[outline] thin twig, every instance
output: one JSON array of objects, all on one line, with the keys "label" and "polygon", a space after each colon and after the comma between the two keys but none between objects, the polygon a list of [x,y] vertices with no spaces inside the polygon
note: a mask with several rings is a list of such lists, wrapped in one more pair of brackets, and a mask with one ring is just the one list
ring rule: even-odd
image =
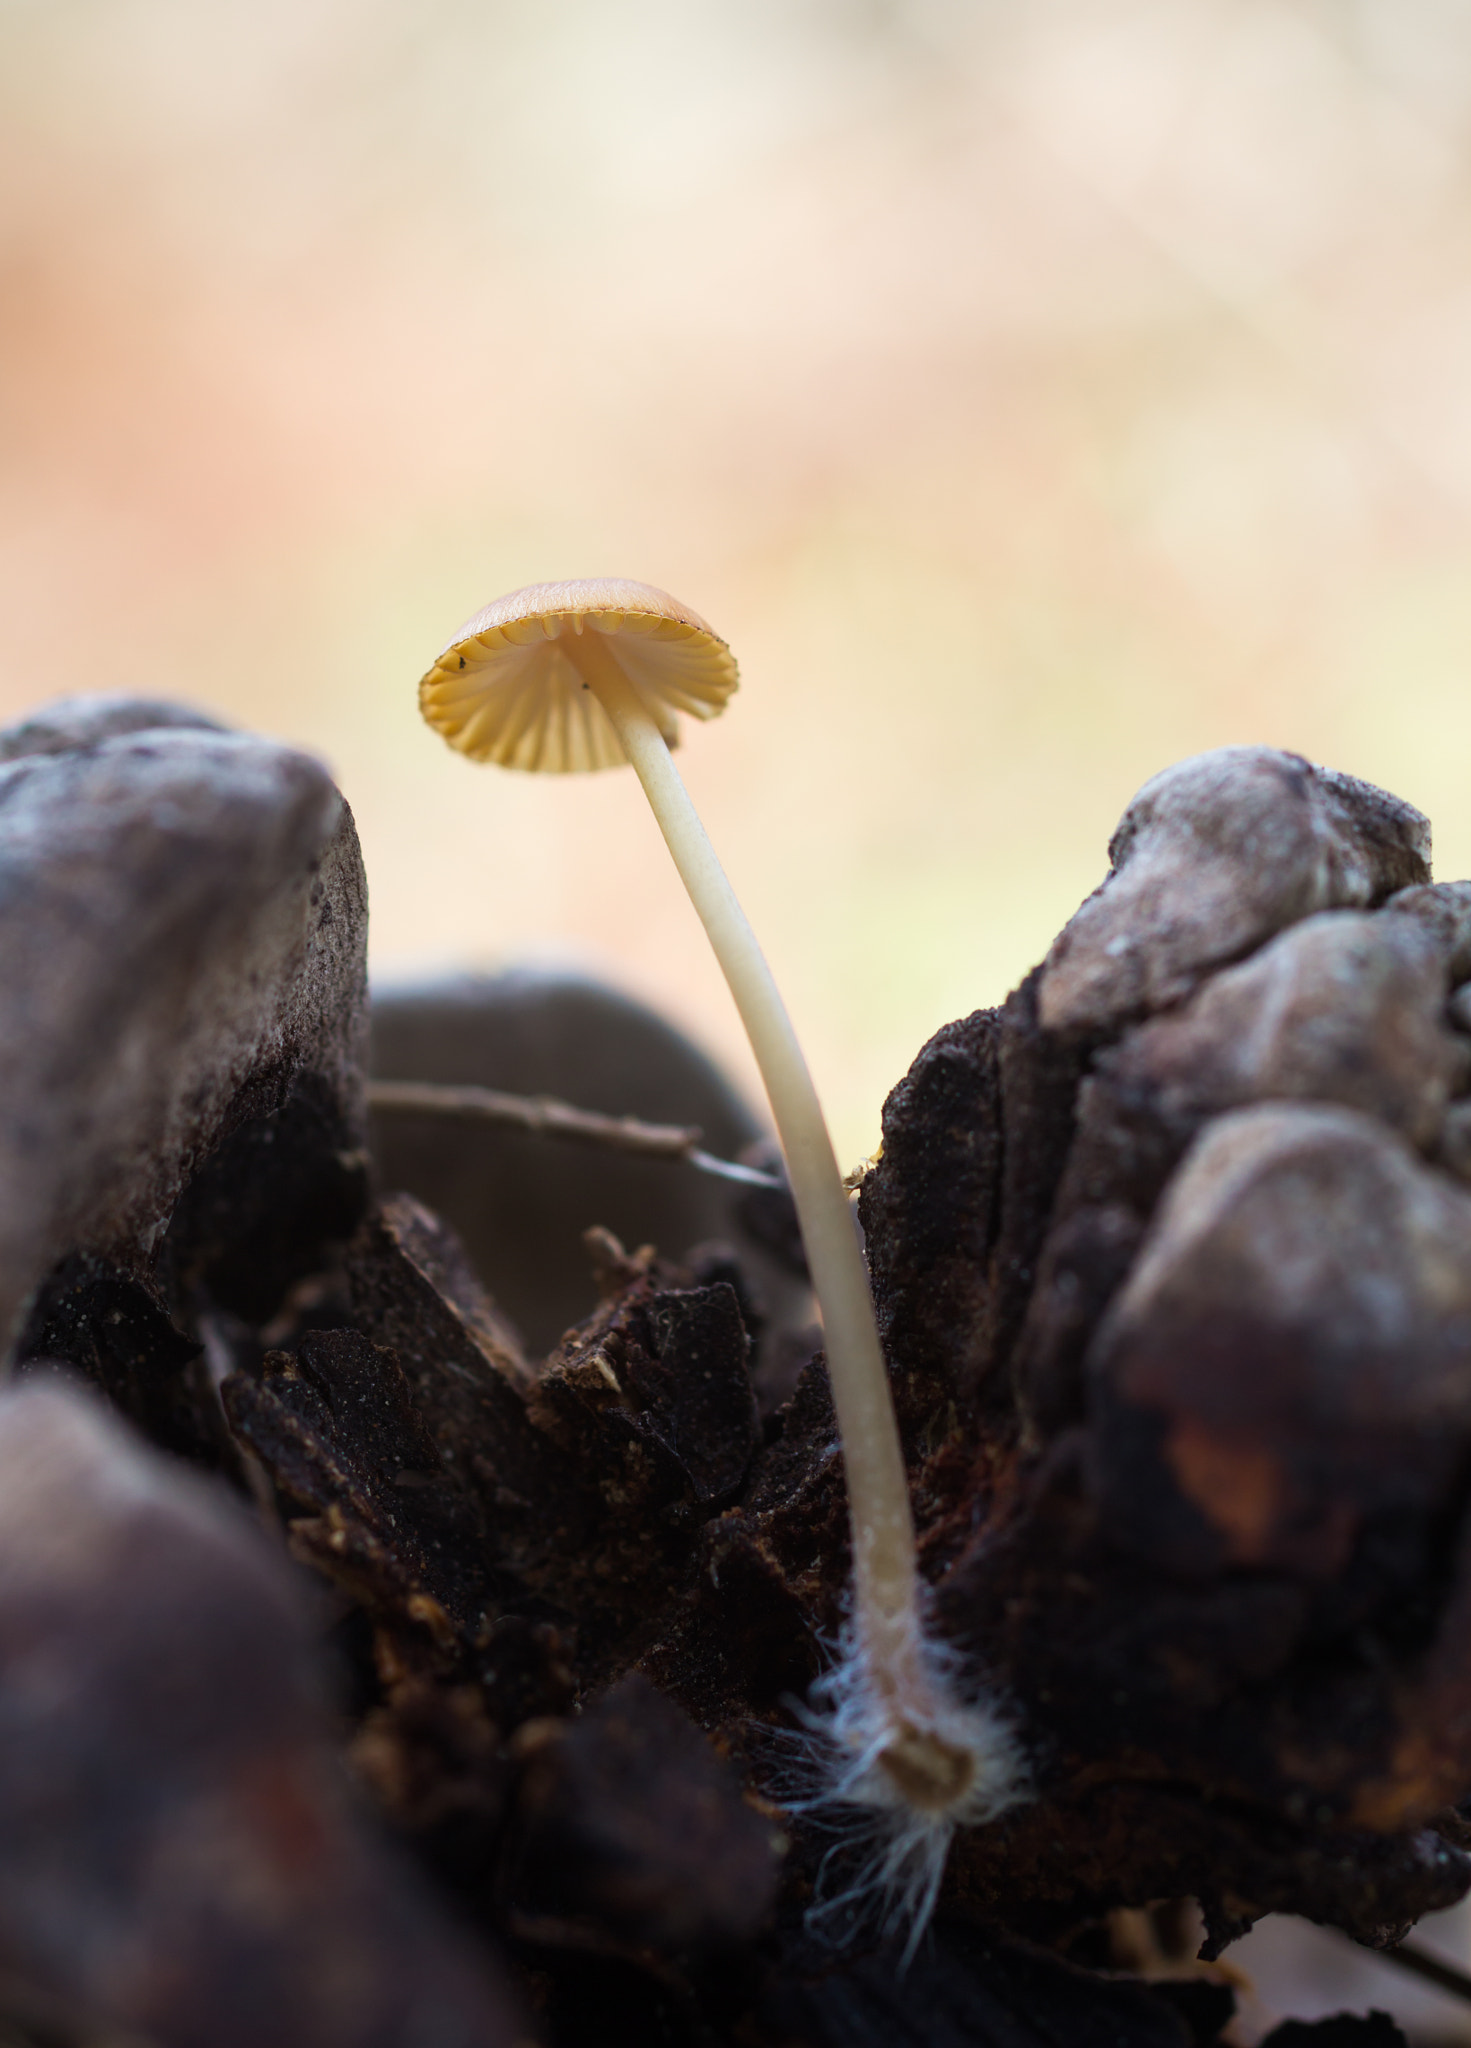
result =
[{"label": "thin twig", "polygon": [[374,1111],[454,1117],[487,1122],[651,1157],[686,1162],[701,1171],[754,1186],[777,1187],[782,1183],[770,1173],[712,1156],[698,1147],[702,1132],[699,1126],[664,1125],[582,1109],[552,1097],[519,1095],[476,1085],[374,1080],[368,1083],[368,1103]]},{"label": "thin twig", "polygon": [[1368,1951],[1450,1994],[1466,2002],[1471,2002],[1471,1973],[1417,1944],[1401,1942],[1379,1950]]},{"label": "thin twig", "polygon": [[369,1104],[372,1109],[459,1117],[516,1127],[542,1135],[552,1135],[648,1155],[684,1159],[703,1135],[700,1127],[652,1124],[630,1116],[617,1116],[581,1109],[552,1097],[519,1095],[476,1085],[374,1080],[368,1083]]}]

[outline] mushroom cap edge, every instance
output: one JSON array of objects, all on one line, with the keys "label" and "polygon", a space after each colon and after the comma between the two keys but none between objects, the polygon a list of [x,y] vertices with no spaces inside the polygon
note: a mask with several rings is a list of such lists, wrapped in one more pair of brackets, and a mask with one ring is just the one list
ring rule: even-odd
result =
[{"label": "mushroom cap edge", "polygon": [[698,614],[654,586],[627,579],[594,578],[526,586],[491,602],[457,631],[420,682],[420,708],[426,720],[449,744],[473,759],[536,772],[577,772],[624,764],[625,755],[614,729],[578,667],[578,645],[587,632],[597,632],[632,681],[669,744],[677,742],[677,712],[708,719],[719,714],[739,681],[736,663],[727,645]]}]

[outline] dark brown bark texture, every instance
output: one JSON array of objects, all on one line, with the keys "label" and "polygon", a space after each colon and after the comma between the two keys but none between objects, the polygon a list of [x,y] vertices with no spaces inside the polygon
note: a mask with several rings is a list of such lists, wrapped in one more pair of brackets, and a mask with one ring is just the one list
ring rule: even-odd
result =
[{"label": "dark brown bark texture", "polygon": [[[0,737],[0,1142],[0,1307],[17,1334],[0,1410],[0,2026],[34,2048],[250,2048],[573,2048],[636,2040],[689,2048],[1180,2048],[1219,2041],[1234,2002],[1227,1978],[1178,1949],[1141,1974],[1112,1969],[1111,1914],[1198,1898],[1212,1951],[1268,1910],[1302,1913],[1379,1944],[1468,1888],[1471,1784],[1471,885],[1431,885],[1425,821],[1396,799],[1278,752],[1241,748],[1182,764],[1142,790],[1113,841],[1111,874],[1011,1000],[939,1031],[894,1092],[859,1201],[935,1615],[969,1690],[1001,1697],[1031,1764],[1034,1799],[955,1843],[937,1920],[906,1971],[881,1926],[808,1931],[814,1884],[855,1855],[792,1795],[801,1706],[844,1624],[849,1545],[840,1451],[782,1202],[691,1204],[688,1237],[629,1251],[604,1226],[647,1194],[647,1161],[587,1183],[491,1150],[479,1207],[473,1139],[400,1148],[413,1186],[369,1188],[364,1151],[365,888],[350,817],[317,764],[160,705],[94,699]],[[398,1002],[380,1042],[438,1079],[506,1080],[490,1061],[452,1073],[481,1001],[514,1038],[513,989]],[[548,1243],[546,1294],[524,1270],[523,1318],[560,1327],[568,1247],[589,1230],[582,1318],[534,1357],[483,1283],[498,1242]],[[700,1070],[619,1000],[611,1006],[640,1081],[620,1103],[599,1047],[596,1105],[685,1119]],[[1390,2024],[1362,2017],[1279,2041],[1392,2043]],[[580,1101],[576,1030],[536,1084]],[[595,991],[558,1006],[539,985],[525,1015],[600,1018]],[[714,1076],[710,1100],[742,1142],[750,1130]]]},{"label": "dark brown bark texture", "polygon": [[937,1033],[886,1107],[883,1157],[862,1191],[875,1291],[906,1429],[921,1474],[947,1468],[926,1532],[944,1627],[1015,1705],[1034,1760],[1039,1800],[960,1844],[951,1881],[981,1910],[1037,1930],[1086,1901],[1194,1893],[1218,1943],[1265,1910],[1294,1910],[1378,1941],[1467,1883],[1456,1806],[1471,1788],[1471,1643],[1465,1506],[1471,1429],[1471,1203],[1456,1144],[1471,1058],[1454,994],[1471,972],[1471,889],[1429,885],[1423,822],[1402,805],[1282,755],[1235,749],[1170,771],[1141,793],[1113,844],[1114,871],[1009,1003]]}]

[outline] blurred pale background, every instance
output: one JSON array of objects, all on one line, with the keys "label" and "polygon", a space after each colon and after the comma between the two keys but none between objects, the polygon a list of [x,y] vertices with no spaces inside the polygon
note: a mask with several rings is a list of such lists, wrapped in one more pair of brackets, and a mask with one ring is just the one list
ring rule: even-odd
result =
[{"label": "blurred pale background", "polygon": [[374,894],[375,972],[550,954],[586,960],[663,1005],[747,1077],[729,1005],[626,774],[559,784],[470,768],[419,726],[413,684],[452,627],[485,599],[529,579],[614,572],[662,583],[707,614],[738,651],[746,684],[725,720],[689,735],[685,769],[788,992],[847,1156],[871,1149],[881,1097],[940,1022],[1004,994],[1103,871],[1107,835],[1136,785],[1171,759],[1228,741],[1269,740],[1389,785],[1433,815],[1442,876],[1471,871],[1471,576],[1471,8],[1462,0],[279,0],[275,0],[0,0],[0,713],[87,686],[174,692],[325,753],[359,813]]},{"label": "blurred pale background", "polygon": [[[1108,832],[1136,786],[1171,759],[1232,740],[1277,742],[1393,787],[1434,817],[1441,875],[1471,873],[1471,6],[1464,0],[225,0],[0,0],[0,716],[81,687],[173,692],[323,752],[355,805],[369,858],[378,975],[536,955],[584,960],[661,1004],[750,1082],[729,1004],[627,775],[556,784],[469,768],[419,725],[413,685],[454,625],[489,597],[530,579],[617,572],[661,583],[707,614],[742,657],[746,686],[723,722],[689,734],[684,766],[787,990],[848,1158],[872,1148],[882,1096],[940,1022],[1004,995],[1103,871]],[[1295,2010],[1393,1998],[1384,1968],[1327,1953],[1316,2007],[1291,1951]],[[1236,1953],[1272,1983],[1272,1934]]]}]

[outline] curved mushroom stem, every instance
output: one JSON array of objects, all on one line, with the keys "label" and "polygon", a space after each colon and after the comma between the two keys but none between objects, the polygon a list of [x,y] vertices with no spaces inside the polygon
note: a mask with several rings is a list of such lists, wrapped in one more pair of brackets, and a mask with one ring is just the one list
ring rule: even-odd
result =
[{"label": "curved mushroom stem", "polygon": [[830,1378],[842,1445],[851,1517],[858,1648],[889,1735],[877,1753],[899,1795],[913,1806],[940,1810],[962,1801],[970,1788],[972,1758],[943,1737],[937,1724],[946,1718],[925,1660],[914,1533],[904,1463],[864,1264],[822,1111],[802,1051],[771,973],[651,714],[600,632],[589,626],[576,652],[579,666],[613,725],[642,786],[734,997],[766,1088],[783,1150],[824,1329]]}]

